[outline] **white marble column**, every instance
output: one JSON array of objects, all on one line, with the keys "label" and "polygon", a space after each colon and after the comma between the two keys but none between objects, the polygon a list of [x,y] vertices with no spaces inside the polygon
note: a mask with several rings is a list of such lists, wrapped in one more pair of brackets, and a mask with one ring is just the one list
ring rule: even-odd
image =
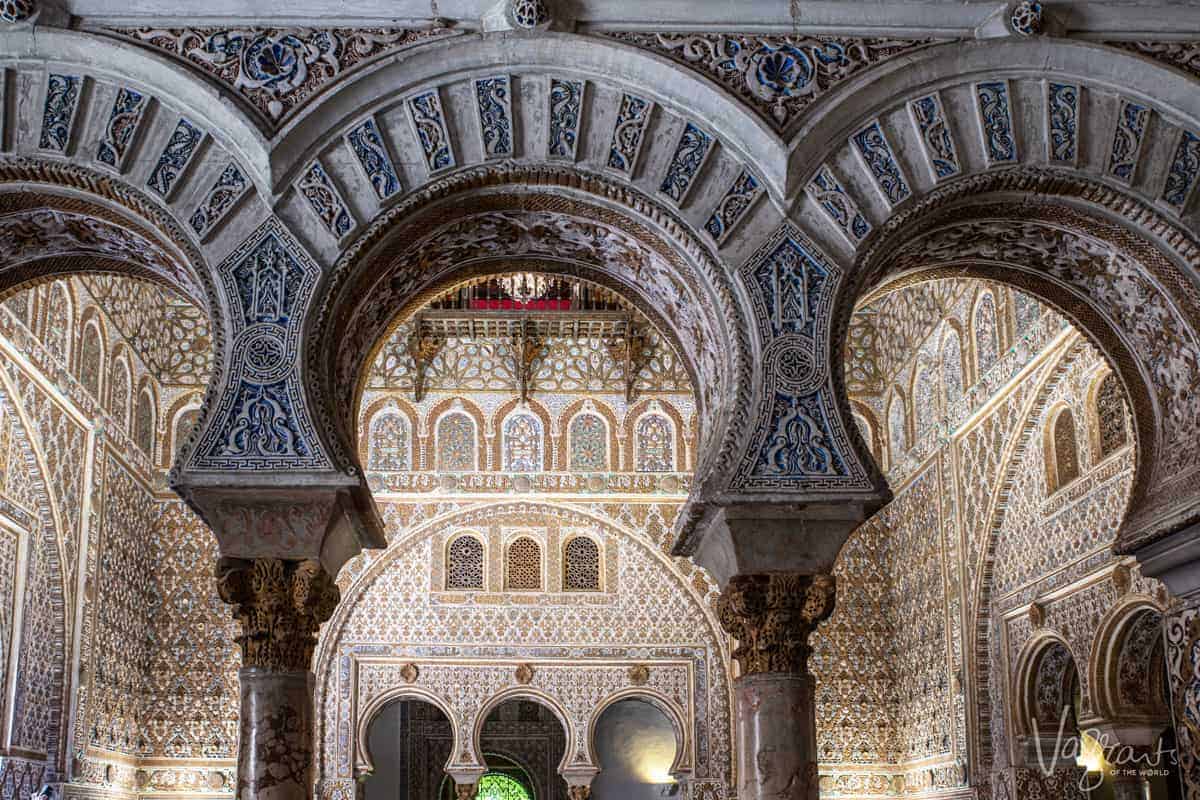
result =
[{"label": "white marble column", "polygon": [[236,800],[308,800],[311,796],[313,780],[313,675],[310,668],[319,625],[330,617],[340,597],[332,578],[317,561],[253,560],[221,558],[216,571],[221,599],[232,605],[243,632],[237,638],[242,650],[240,728]]},{"label": "white marble column", "polygon": [[735,745],[738,762],[738,800],[818,800],[815,706],[815,680],[808,670],[809,636],[833,610],[836,586],[832,576],[791,573],[762,573],[732,577],[722,595],[717,610],[722,627],[738,641],[733,655],[742,673],[735,681]]}]

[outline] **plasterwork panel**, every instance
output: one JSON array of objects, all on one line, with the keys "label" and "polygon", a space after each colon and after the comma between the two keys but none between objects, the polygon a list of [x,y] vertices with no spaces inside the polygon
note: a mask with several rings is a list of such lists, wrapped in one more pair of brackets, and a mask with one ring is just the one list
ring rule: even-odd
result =
[{"label": "plasterwork panel", "polygon": [[[651,666],[648,687],[678,699],[691,721],[697,773],[726,786],[730,780],[729,703],[724,637],[717,629],[707,603],[712,584],[681,573],[663,552],[675,506],[645,508],[621,505],[613,510],[641,527],[625,532],[605,520],[598,502],[591,511],[530,501],[457,507],[453,504],[385,504],[383,511],[391,542],[388,551],[349,563],[342,573],[344,603],[324,631],[318,656],[321,704],[321,770],[325,779],[350,774],[354,708],[362,709],[366,693],[407,685],[399,670],[410,661],[420,667],[415,686],[438,687],[452,706],[478,709],[489,693],[518,686],[514,666],[527,662],[533,666],[531,689],[542,689],[557,697],[573,719],[584,720],[607,692],[633,687],[628,668],[643,661]],[[584,528],[603,542],[606,592],[531,593],[526,603],[496,604],[468,593],[446,604],[435,597],[436,567],[446,536],[452,531],[493,527],[512,538],[520,532],[541,529],[547,545],[559,543],[576,528]],[[373,678],[375,690],[362,678],[353,690],[354,663],[377,662],[388,677]],[[552,560],[551,589],[560,580],[557,545],[544,556]],[[470,728],[475,720],[469,713],[455,723]],[[498,562],[492,557],[488,582],[492,587]],[[651,518],[658,533],[644,533]],[[589,758],[574,748],[572,760]]]}]

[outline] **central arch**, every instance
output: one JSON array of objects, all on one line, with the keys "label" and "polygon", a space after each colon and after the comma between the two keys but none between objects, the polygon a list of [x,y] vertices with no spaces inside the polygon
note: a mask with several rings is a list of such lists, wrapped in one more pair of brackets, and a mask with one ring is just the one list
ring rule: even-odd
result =
[{"label": "central arch", "polygon": [[339,443],[341,464],[351,469],[357,452],[354,420],[369,364],[394,327],[437,294],[467,279],[517,270],[583,278],[616,291],[636,306],[677,349],[698,391],[699,445],[694,496],[710,493],[733,468],[740,432],[732,411],[750,407],[750,372],[754,357],[745,318],[729,278],[707,246],[691,235],[688,225],[635,190],[606,178],[557,167],[467,171],[431,185],[375,221],[335,264],[326,302],[316,320],[316,346],[310,350],[311,372],[318,377],[313,403],[332,441]]}]

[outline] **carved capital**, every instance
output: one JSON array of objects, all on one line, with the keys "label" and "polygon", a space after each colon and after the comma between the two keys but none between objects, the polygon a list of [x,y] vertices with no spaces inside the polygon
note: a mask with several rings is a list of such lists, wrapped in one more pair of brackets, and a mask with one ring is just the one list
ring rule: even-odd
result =
[{"label": "carved capital", "polygon": [[568,786],[568,795],[570,800],[589,800],[590,796],[590,786]]},{"label": "carved capital", "polygon": [[278,672],[304,671],[309,669],[319,626],[332,615],[340,598],[340,593],[333,579],[317,560],[292,561],[269,558],[252,559],[220,558],[217,564],[216,574],[219,594],[223,601],[234,606],[233,614],[243,629],[237,639],[242,651],[243,665]]},{"label": "carved capital", "polygon": [[456,782],[455,789],[457,800],[474,800],[478,787],[478,783],[464,784]]},{"label": "carved capital", "polygon": [[810,651],[808,639],[818,624],[833,612],[836,588],[834,576],[822,574],[763,573],[733,576],[722,594],[717,607],[718,617],[724,630],[738,641],[738,645],[733,654],[744,674],[775,672],[807,674],[807,662]]}]

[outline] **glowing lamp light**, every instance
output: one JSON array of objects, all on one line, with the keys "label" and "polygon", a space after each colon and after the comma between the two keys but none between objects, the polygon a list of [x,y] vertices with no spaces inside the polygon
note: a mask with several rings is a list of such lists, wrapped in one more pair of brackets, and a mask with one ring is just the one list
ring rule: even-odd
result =
[{"label": "glowing lamp light", "polygon": [[1080,751],[1076,758],[1076,764],[1083,767],[1090,773],[1104,772],[1108,766],[1104,755],[1104,751],[1100,744],[1092,737],[1085,733],[1081,733]]}]

